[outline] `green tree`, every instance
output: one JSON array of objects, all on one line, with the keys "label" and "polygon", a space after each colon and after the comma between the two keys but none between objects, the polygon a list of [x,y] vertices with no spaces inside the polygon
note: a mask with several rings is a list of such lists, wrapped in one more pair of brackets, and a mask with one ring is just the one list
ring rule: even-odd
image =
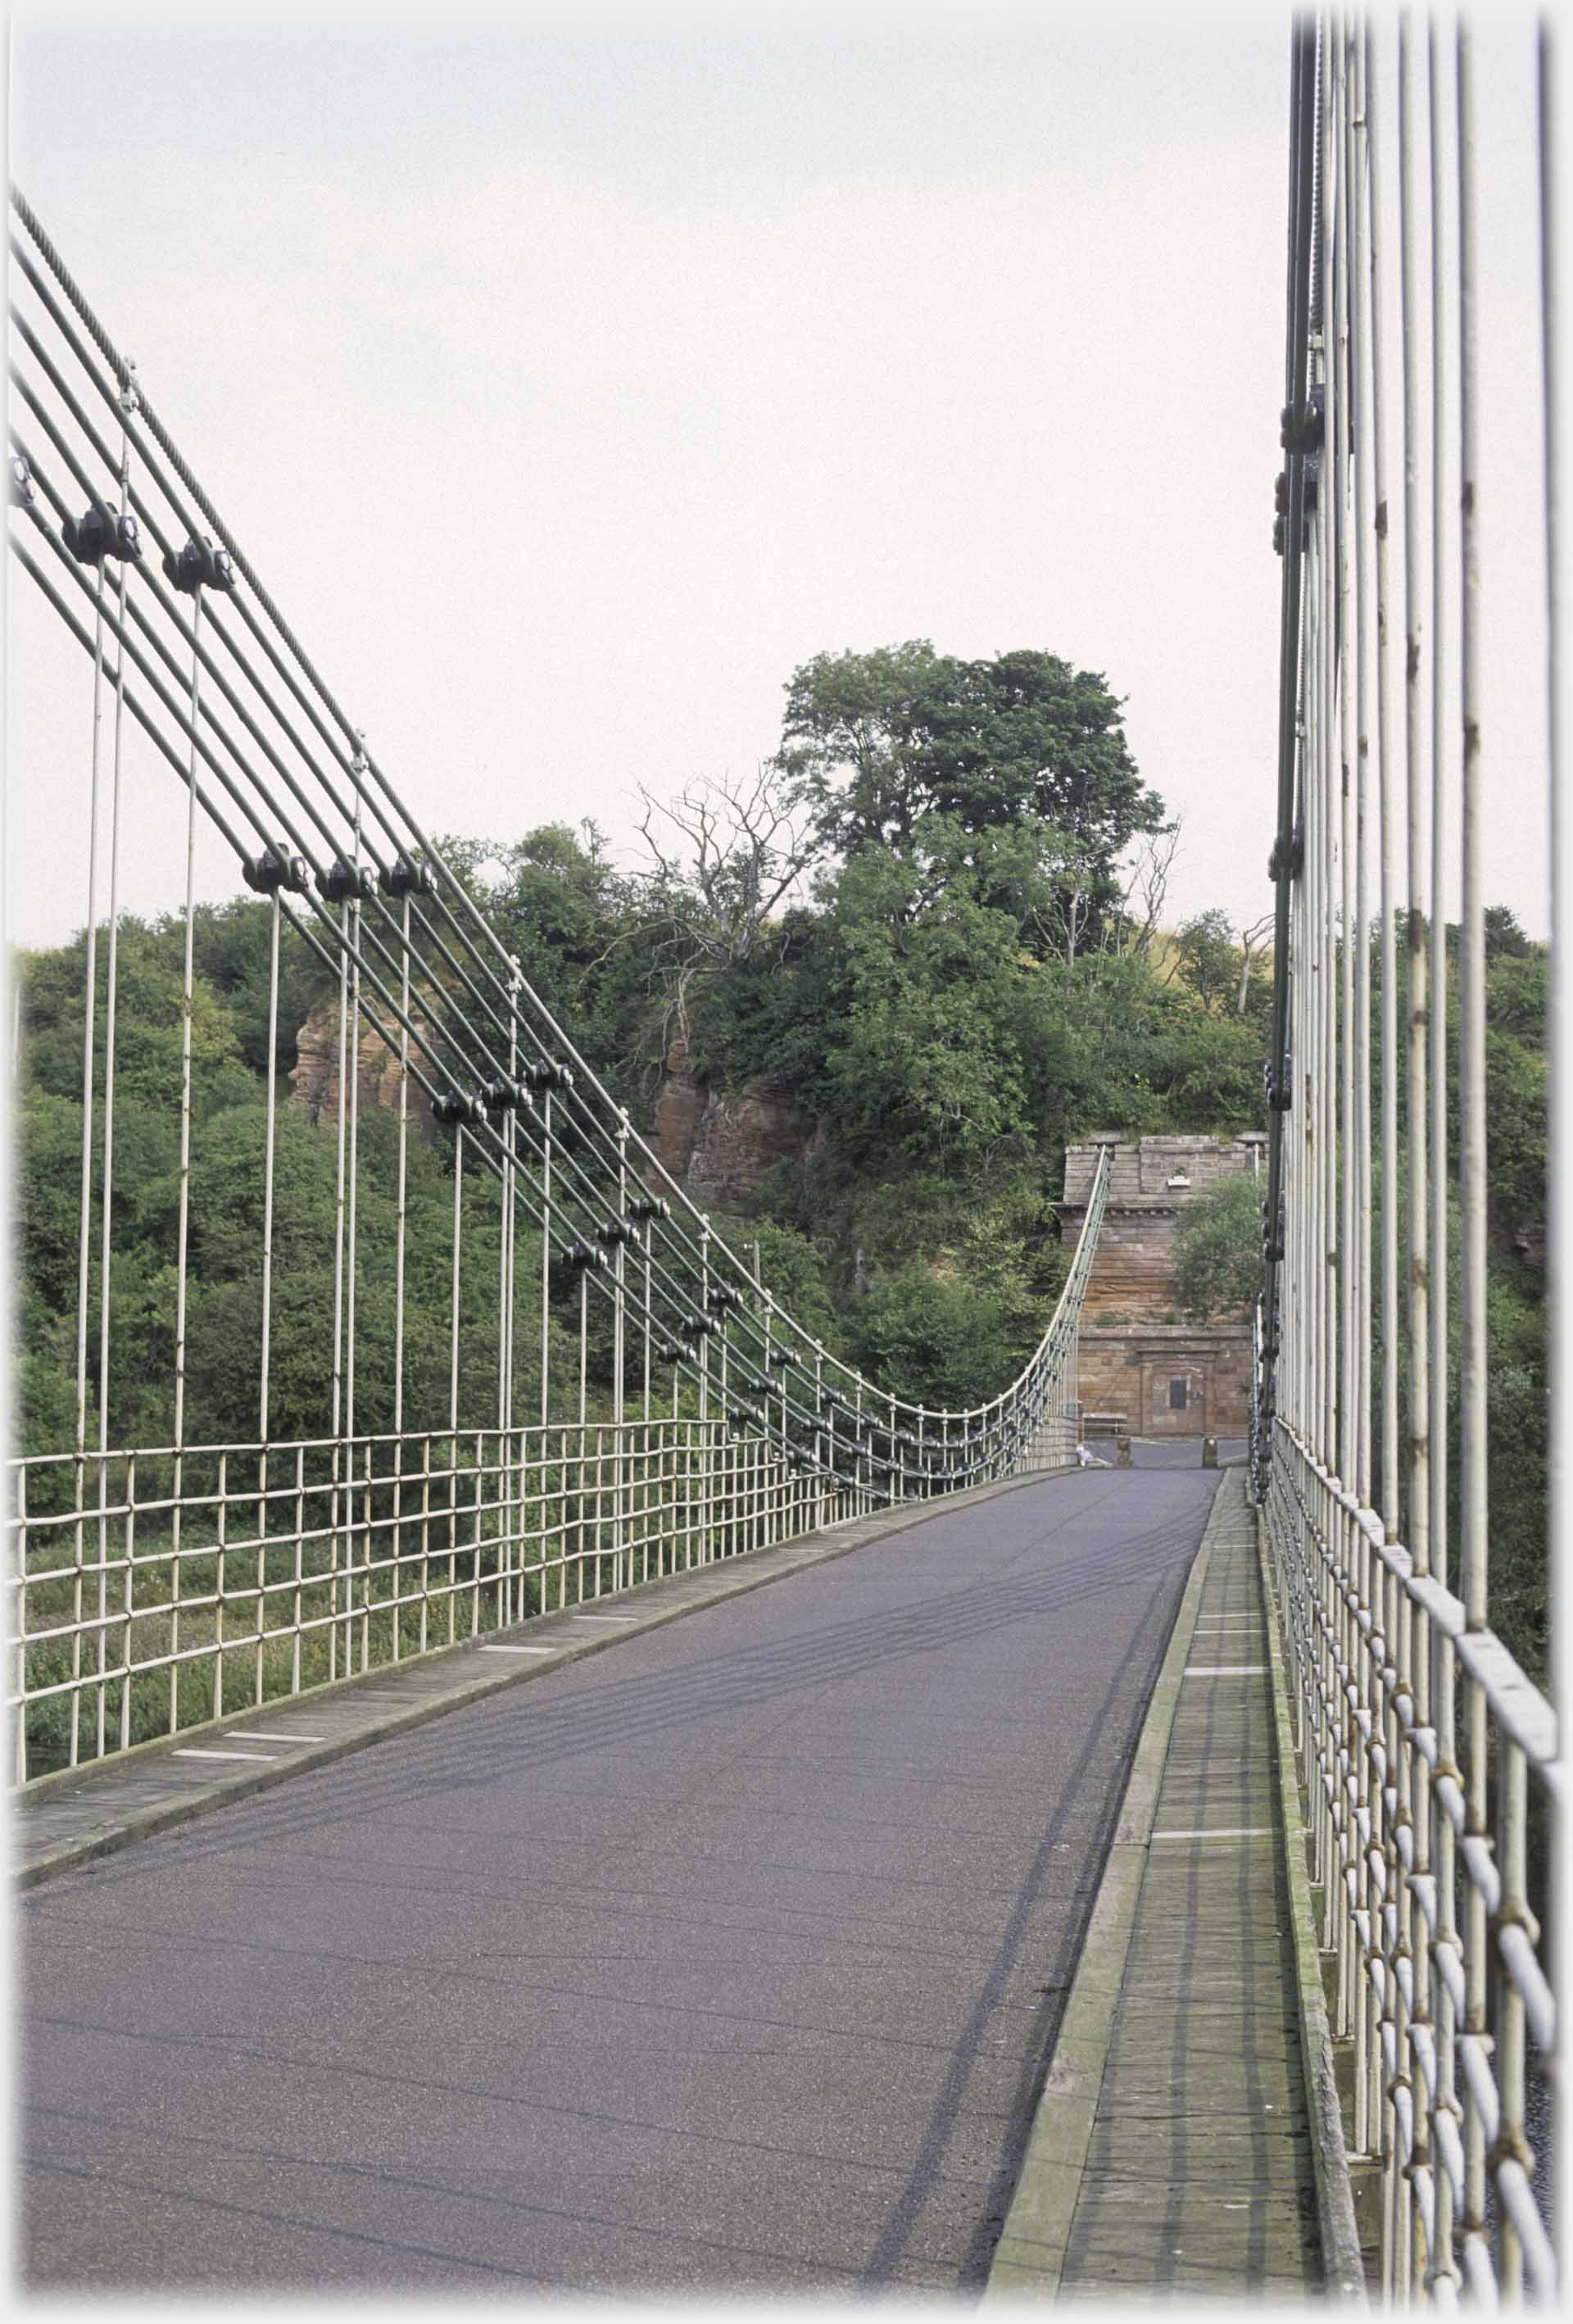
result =
[{"label": "green tree", "polygon": [[1221,1179],[1182,1210],[1174,1232],[1174,1290],[1182,1308],[1193,1319],[1205,1323],[1217,1314],[1234,1313],[1256,1301],[1263,1280],[1263,1201],[1266,1185],[1256,1173],[1233,1172]]},{"label": "green tree", "polygon": [[1116,900],[1113,865],[1134,835],[1162,825],[1164,804],[1141,780],[1119,724],[1120,704],[1100,674],[1077,669],[1053,654],[1024,648],[977,661],[937,654],[926,640],[864,653],[820,654],[789,679],[779,763],[812,803],[824,844],[848,857],[868,846],[906,846],[923,817],[940,814],[970,833],[1008,825],[1031,816],[1053,829],[1078,864],[1097,920]]}]

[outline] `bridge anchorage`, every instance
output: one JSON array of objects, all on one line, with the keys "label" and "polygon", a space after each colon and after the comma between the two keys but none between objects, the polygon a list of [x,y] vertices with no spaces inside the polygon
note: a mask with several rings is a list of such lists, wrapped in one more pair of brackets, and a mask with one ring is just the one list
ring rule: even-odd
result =
[{"label": "bridge anchorage", "polygon": [[[48,1028],[78,1058],[68,1296],[76,1325],[57,1443],[10,1464],[12,1762],[21,1812],[70,1911],[104,1909],[89,1881],[119,1781],[119,1839],[311,1766],[310,1844],[255,1801],[207,1852],[187,1835],[125,1877],[177,1948],[207,1925],[245,1957],[224,2004],[140,1993],[105,2103],[147,2101],[179,2162],[135,2228],[50,2214],[62,2275],[108,2280],[97,2235],[132,2239],[125,2281],[163,2282],[148,2223],[184,2207],[255,2222],[242,2196],[264,2179],[289,2280],[780,2284],[749,2243],[765,2179],[691,2222],[731,2172],[784,2172],[786,2209],[823,2203],[823,2270],[791,2281],[1197,2289],[1176,2246],[1135,2235],[1136,2181],[1162,2188],[1154,2235],[1195,2192],[1151,2131],[1150,2068],[1216,2010],[1209,1961],[1225,1963],[1263,2188],[1220,2132],[1205,2209],[1237,2183],[1228,2289],[1269,2280],[1256,2242],[1268,2180],[1314,2147],[1273,2287],[1488,2305],[1557,2296],[1558,2262],[1540,2198],[1534,2112],[1557,2061],[1558,2024],[1542,1926],[1556,1838],[1556,1716],[1491,1627],[1474,119],[1467,32],[1450,59],[1402,24],[1395,58],[1358,20],[1319,19],[1292,36],[1286,398],[1275,543],[1283,560],[1273,1051],[1266,1081],[1263,1295],[1254,1327],[1248,1459],[1222,1478],[1081,1474],[1082,1313],[1111,1199],[1114,1149],[1087,1154],[1066,1286],[1019,1376],[965,1410],[909,1403],[836,1358],[760,1280],[664,1167],[497,936],[308,657],[28,206],[14,189],[11,547],[26,585],[78,648],[90,786],[80,976]],[[724,1766],[751,1719],[786,1732],[799,1791],[863,1784],[869,1734],[899,1727],[906,1788],[857,1851],[888,1849],[852,1906],[794,1886],[751,1969],[772,1987],[822,1945],[863,2013],[851,2026],[744,2012],[709,1924],[759,1938],[746,1881],[659,1923],[680,1997],[740,2112],[802,2047],[826,2087],[888,2012],[888,1958],[933,1951],[927,1840],[889,1835],[956,1778],[997,1701],[1026,1871],[997,1926],[971,1861],[946,1863],[942,1982],[989,1950],[984,1978],[945,2041],[883,2024],[878,2072],[915,2064],[880,2138],[919,2126],[894,2190],[884,2153],[793,2127],[796,2085],[731,2140],[697,2132],[653,2067],[635,2125],[601,2017],[636,2006],[621,1980],[590,1989],[531,1984],[588,2097],[474,1969],[520,1954],[519,1916],[489,1923],[488,1881],[522,1882],[517,1833],[465,1824],[484,1782],[542,1783],[529,1848],[562,1848],[552,1771],[590,1766],[574,1815],[603,1813],[621,1780],[608,1723],[621,1720],[642,1781],[703,1718]],[[446,1914],[468,1914],[444,1973],[484,2015],[501,2065],[435,2009],[465,2062],[463,2083],[418,2074],[364,2013],[321,2090],[325,2116],[422,2095],[464,2160],[441,2185],[393,2139],[341,2214],[288,2216],[270,2172],[327,2169],[291,2137],[291,1994],[272,1995],[275,1950],[292,1978],[366,1965],[387,1868],[354,1852],[358,1831],[419,1858],[398,1908],[440,1949]],[[218,843],[266,914],[265,1093],[253,1133],[224,1120],[225,1079],[244,1065],[204,1021],[199,850]],[[134,809],[132,756],[184,793],[183,908],[161,936],[121,916],[123,850]],[[295,991],[314,979],[337,1012],[332,1085],[309,1123],[331,1173],[314,1209],[297,1169],[303,1116],[279,1106],[277,1065]],[[619,2140],[696,2139],[703,2168],[635,2223],[587,2221],[585,2187],[645,2170]],[[250,1194],[248,1248],[227,1255],[228,1303],[198,1319],[207,1173],[237,1173]],[[290,2086],[280,2127],[235,2132],[235,1993],[254,1977],[253,2049]],[[1405,664],[1402,752],[1392,737],[1387,456],[1401,433]],[[593,1977],[583,1868],[540,1895],[538,1944]],[[663,1865],[608,1825],[623,1886],[594,1890],[596,1915],[663,1911]],[[157,1282],[133,1281],[117,1260],[132,1201],[161,1187]],[[965,2264],[924,2275],[914,2223],[964,2214]],[[823,1562],[820,1600],[804,1587],[751,1592],[722,1651],[713,1609],[761,1578]],[[694,1866],[783,1812],[774,1793],[741,1794]],[[989,2078],[997,2011],[1031,2019],[1013,2086]],[[281,1367],[281,1299],[307,1300],[315,1369]],[[73,1935],[34,1949],[84,2035]],[[170,2131],[191,2097],[189,2046],[216,2062],[200,2128]],[[453,1709],[436,1742],[327,1761]],[[1039,1729],[1051,1692],[1074,1706],[1074,1766]],[[101,1994],[107,2032],[137,1970],[115,1939]],[[1258,2020],[1295,2024],[1268,2102]],[[561,1674],[506,1696],[481,1653]],[[1456,835],[1462,939],[1452,966],[1441,905]],[[440,1282],[446,1328],[415,1329],[410,1286]],[[529,2098],[550,2133],[500,2175]],[[1553,505],[1553,335],[1545,293],[1548,508]],[[1053,1852],[1081,1848],[1072,1892],[1047,1911]],[[1461,1360],[1448,1313],[1450,1235],[1461,1239]],[[1456,660],[1462,761],[1445,748],[1444,679]],[[393,1103],[363,1103],[368,1052],[390,1062]],[[436,1142],[441,1207],[411,1165],[418,1138]],[[1397,220],[1403,296],[1391,313],[1385,238]],[[946,2161],[962,2118],[987,2163]]]}]

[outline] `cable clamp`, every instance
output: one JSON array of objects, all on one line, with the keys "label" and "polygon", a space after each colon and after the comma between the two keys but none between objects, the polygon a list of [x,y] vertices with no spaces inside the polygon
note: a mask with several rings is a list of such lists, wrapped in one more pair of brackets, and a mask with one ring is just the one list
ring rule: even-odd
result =
[{"label": "cable clamp", "polygon": [[261,896],[273,895],[282,890],[296,893],[307,893],[309,886],[310,868],[305,858],[290,853],[282,843],[266,845],[258,855],[243,859],[242,869],[245,883]]},{"label": "cable clamp", "polygon": [[162,559],[162,571],[178,593],[193,595],[204,586],[219,593],[233,593],[238,581],[231,557],[207,536],[191,536],[179,552],[166,551]]},{"label": "cable clamp", "polygon": [[435,893],[436,881],[433,867],[428,863],[417,862],[401,851],[390,864],[382,868],[377,876],[377,884],[389,897],[399,898],[409,894],[430,895]]},{"label": "cable clamp", "polygon": [[1283,449],[1290,455],[1307,456],[1320,450],[1324,434],[1325,389],[1319,383],[1309,389],[1302,412],[1297,416],[1292,406],[1284,406],[1281,412],[1280,443]]},{"label": "cable clamp", "polygon": [[95,496],[81,519],[63,521],[60,534],[68,550],[78,563],[100,567],[106,558],[124,563],[141,563],[143,555],[137,520],[129,512],[121,513]]},{"label": "cable clamp", "polygon": [[433,1098],[431,1109],[434,1117],[438,1122],[451,1126],[479,1120],[482,1115],[482,1109],[478,1101],[465,1095],[451,1085],[446,1091]]},{"label": "cable clamp", "polygon": [[374,892],[371,872],[341,854],[317,872],[315,881],[317,890],[327,901],[368,901]]},{"label": "cable clamp", "polygon": [[10,498],[13,505],[28,506],[35,503],[37,495],[30,464],[25,456],[18,452],[13,452],[10,457]]}]

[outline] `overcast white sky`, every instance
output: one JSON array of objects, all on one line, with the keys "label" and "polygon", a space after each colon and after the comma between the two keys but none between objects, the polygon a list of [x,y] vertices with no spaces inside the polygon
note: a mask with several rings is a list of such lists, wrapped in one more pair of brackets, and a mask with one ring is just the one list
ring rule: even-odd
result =
[{"label": "overcast white sky", "polygon": [[[964,655],[1041,646],[1108,676],[1143,773],[1185,822],[1170,918],[1217,902],[1242,922],[1270,906],[1279,566],[1269,547],[1282,375],[1288,12],[969,7],[521,9],[200,20],[143,10],[15,12],[11,81],[12,170],[262,577],[426,827],[510,838],[543,821],[591,816],[625,844],[635,788],[748,770],[777,744],[783,684],[807,656],[923,636]],[[1543,934],[1547,920],[1539,580],[1532,16],[1496,11],[1479,27],[1487,292],[1487,762],[1494,790],[1488,890]],[[19,574],[10,588],[9,913],[15,941],[55,941],[84,917],[72,888],[87,771],[87,674]],[[179,900],[184,808],[172,776],[127,846],[125,901],[150,910]],[[204,865],[209,893],[237,884],[218,851]]]}]

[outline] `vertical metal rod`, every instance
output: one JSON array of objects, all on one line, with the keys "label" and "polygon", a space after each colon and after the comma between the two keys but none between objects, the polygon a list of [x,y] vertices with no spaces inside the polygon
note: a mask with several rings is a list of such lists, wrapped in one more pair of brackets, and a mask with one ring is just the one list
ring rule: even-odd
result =
[{"label": "vertical metal rod", "polygon": [[1430,1143],[1433,1180],[1429,1262],[1431,1402],[1433,1424],[1430,1431],[1429,1557],[1431,1570],[1445,1584],[1448,1572],[1449,1408],[1448,1321],[1449,1317],[1448,1013],[1446,931],[1448,798],[1445,715],[1444,604],[1447,283],[1444,250],[1442,151],[1435,24],[1430,22],[1427,32],[1430,228],[1431,403],[1431,889],[1430,971]]},{"label": "vertical metal rod", "polygon": [[171,1652],[169,1732],[178,1728],[180,1623],[179,1602],[186,1406],[193,1066],[195,865],[198,755],[196,740],[200,715],[200,646],[203,594],[199,585],[193,594],[193,651],[190,684],[190,745],[188,779],[181,1008],[181,1070],[175,1326],[170,1593]]},{"label": "vertical metal rod", "polygon": [[[331,1416],[333,1490],[330,1554],[329,1614],[336,1618],[340,1602],[338,1574],[341,1539],[348,1548],[344,1528],[346,1505],[344,1480],[347,1469],[344,1434],[346,1203],[346,1154],[350,1027],[348,1011],[350,906],[343,900],[339,914],[339,975],[336,1057],[336,1124]],[[336,1678],[339,1646],[337,1620],[334,1618],[328,1624],[329,1679]]]},{"label": "vertical metal rod", "polygon": [[553,1097],[549,1088],[544,1095],[541,1178],[542,1196],[540,1284],[540,1419],[543,1429],[548,1421],[549,1379],[550,1274],[552,1219]]},{"label": "vertical metal rod", "polygon": [[[99,1675],[96,1716],[98,1753],[106,1750],[106,1686],[103,1683],[107,1650],[107,1528],[104,1512],[107,1500],[112,1286],[114,1163],[119,929],[118,881],[120,862],[125,657],[123,646],[116,652],[112,750],[107,952],[106,975],[105,1051],[100,1202],[100,1246],[97,1467],[98,1506],[97,1669]],[[130,506],[128,439],[124,425],[121,432],[120,505],[123,511]],[[123,558],[118,570],[118,623],[123,636],[126,626],[127,570]]]},{"label": "vertical metal rod", "polygon": [[1400,1535],[1398,1434],[1399,1317],[1397,1205],[1399,1168],[1397,1129],[1398,1056],[1393,808],[1394,785],[1389,744],[1388,608],[1388,506],[1384,440],[1385,420],[1383,351],[1381,145],[1375,41],[1368,23],[1366,30],[1365,88],[1370,203],[1370,270],[1371,427],[1375,491],[1377,738],[1380,884],[1381,1134],[1382,1179],[1380,1240],[1383,1366],[1381,1515],[1389,1540]]},{"label": "vertical metal rod", "polygon": [[459,1400],[461,1317],[461,1254],[462,1250],[464,1125],[460,1122],[455,1129],[454,1163],[453,1232],[450,1292],[450,1338],[449,1427],[455,1437],[455,1457],[456,1461]]},{"label": "vertical metal rod", "polygon": [[[1407,12],[1400,16],[1400,198],[1401,332],[1404,470],[1406,856],[1408,875],[1406,1075],[1407,1246],[1406,1252],[1408,1406],[1407,1543],[1416,1574],[1429,1572],[1430,1322],[1428,1302],[1430,1245],[1428,1156],[1429,1044],[1426,816],[1430,792],[1422,687],[1424,572],[1421,546],[1421,464],[1414,161],[1417,137],[1412,30]],[[1412,1858],[1399,1886],[1399,1947],[1412,1961],[1411,1997],[1401,2012],[1400,2071],[1411,2080],[1412,2113],[1399,2255],[1401,2282],[1406,2293],[1414,2275],[1421,2235],[1415,2176],[1429,2170],[1429,2126],[1412,2028],[1429,2024],[1429,1955],[1422,1930],[1416,1930],[1413,1881],[1430,1879],[1429,1810],[1423,1758],[1406,1746],[1401,1757],[1400,1808],[1411,1823]],[[1431,1705],[1423,1623],[1406,1591],[1397,1602],[1400,1684],[1407,1684],[1415,1722],[1429,1729]]]},{"label": "vertical metal rod", "polygon": [[[355,1571],[362,1540],[355,1525],[356,1333],[358,1295],[358,1178],[361,1020],[360,967],[362,907],[358,883],[349,906],[350,939],[353,951],[348,996],[349,1027],[347,1202],[345,1229],[344,1409],[349,1524],[345,1537],[345,1676],[352,1674],[354,1639]],[[354,822],[353,864],[358,876],[361,866],[361,795],[357,788]],[[362,1609],[363,1668],[369,1619]],[[357,752],[357,763],[364,764],[363,748]],[[369,1554],[369,1535],[364,1545]]]},{"label": "vertical metal rod", "polygon": [[263,1676],[261,1630],[267,1605],[263,1590],[269,1513],[268,1492],[271,1421],[271,1351],[275,1180],[277,1061],[281,911],[278,890],[271,897],[269,1003],[267,1030],[261,1337],[259,1375],[259,1437],[257,1522],[258,1639],[254,1666],[255,1701],[262,1702]]},{"label": "vertical metal rod", "polygon": [[[1461,20],[1457,33],[1459,383],[1461,823],[1460,1059],[1459,1063],[1461,1266],[1460,1590],[1467,1631],[1485,1629],[1487,1620],[1487,1358],[1486,1295],[1485,972],[1480,807],[1478,360],[1473,78],[1469,29]],[[1465,1675],[1466,1829],[1472,1837],[1487,1831],[1486,1702],[1479,1683]],[[1487,1932],[1485,1903],[1476,1880],[1467,1886],[1465,1937],[1466,2033],[1484,2035],[1487,2030]],[[1478,2106],[1470,2103],[1466,2120],[1465,2254],[1486,2239],[1486,2143]]]},{"label": "vertical metal rod", "polygon": [[1363,42],[1357,32],[1349,38],[1352,144],[1351,413],[1354,441],[1355,646],[1357,719],[1354,905],[1356,982],[1354,1005],[1356,1107],[1354,1124],[1357,1224],[1352,1253],[1357,1288],[1357,1422],[1352,1481],[1361,1504],[1370,1502],[1371,1305],[1372,1218],[1368,782],[1370,757],[1368,639],[1370,622],[1369,481],[1372,470],[1366,388],[1371,284],[1366,257],[1366,124],[1364,109]]},{"label": "vertical metal rod", "polygon": [[[1568,817],[1561,792],[1561,740],[1564,725],[1560,559],[1564,535],[1560,497],[1561,454],[1559,211],[1559,163],[1557,147],[1558,56],[1548,20],[1542,15],[1538,28],[1537,58],[1543,456],[1546,567],[1547,687],[1551,927],[1563,933],[1552,948],[1550,1055],[1565,1059],[1572,1019],[1567,941]],[[1564,1075],[1553,1071],[1550,1094],[1549,1276],[1553,1284],[1566,1284],[1570,1252],[1567,1194],[1570,1115]],[[1569,1412],[1569,1327],[1565,1298],[1556,1305],[1550,1349],[1554,1440],[1566,1446]],[[1550,1576],[1551,1667],[1555,1671],[1565,1643],[1568,1599],[1565,1559],[1552,1558]],[[1550,1463],[1550,1540],[1567,1544],[1570,1509],[1566,1458]],[[1568,1857],[1565,1807],[1550,1820],[1548,1888],[1552,1896],[1566,1896]],[[1551,1979],[1559,1997],[1567,1992],[1567,1969],[1573,1957],[1565,1921],[1559,1914],[1551,1934]],[[1563,2089],[1567,2048],[1565,2002],[1558,2009],[1553,2054],[1543,2061],[1553,2088]],[[1567,2219],[1569,2178],[1565,2162],[1559,2174],[1558,2217]]]},{"label": "vertical metal rod", "polygon": [[1407,1256],[1409,1404],[1407,1439],[1410,1453],[1405,1539],[1419,1574],[1429,1572],[1430,1317],[1428,1305],[1430,1255],[1428,1155],[1429,1052],[1426,816],[1430,792],[1422,693],[1424,569],[1421,544],[1421,513],[1419,327],[1416,302],[1414,148],[1416,134],[1412,49],[1408,13],[1400,15],[1400,156],[1401,333],[1404,445],[1405,695],[1408,1007],[1406,1052]]},{"label": "vertical metal rod", "polygon": [[[97,849],[99,826],[105,575],[101,561],[96,579],[88,842],[87,907],[84,1006],[82,1131],[78,1268],[74,1499],[79,1512],[86,1505],[86,1470],[89,1277],[94,1167],[94,1105],[96,1077],[96,1043],[97,903]],[[74,1598],[72,1639],[72,1681],[80,1680],[82,1639],[84,1538],[80,1517],[74,1528]],[[74,1683],[70,1696],[69,1766],[77,1766],[79,1756],[80,1686]]]}]

